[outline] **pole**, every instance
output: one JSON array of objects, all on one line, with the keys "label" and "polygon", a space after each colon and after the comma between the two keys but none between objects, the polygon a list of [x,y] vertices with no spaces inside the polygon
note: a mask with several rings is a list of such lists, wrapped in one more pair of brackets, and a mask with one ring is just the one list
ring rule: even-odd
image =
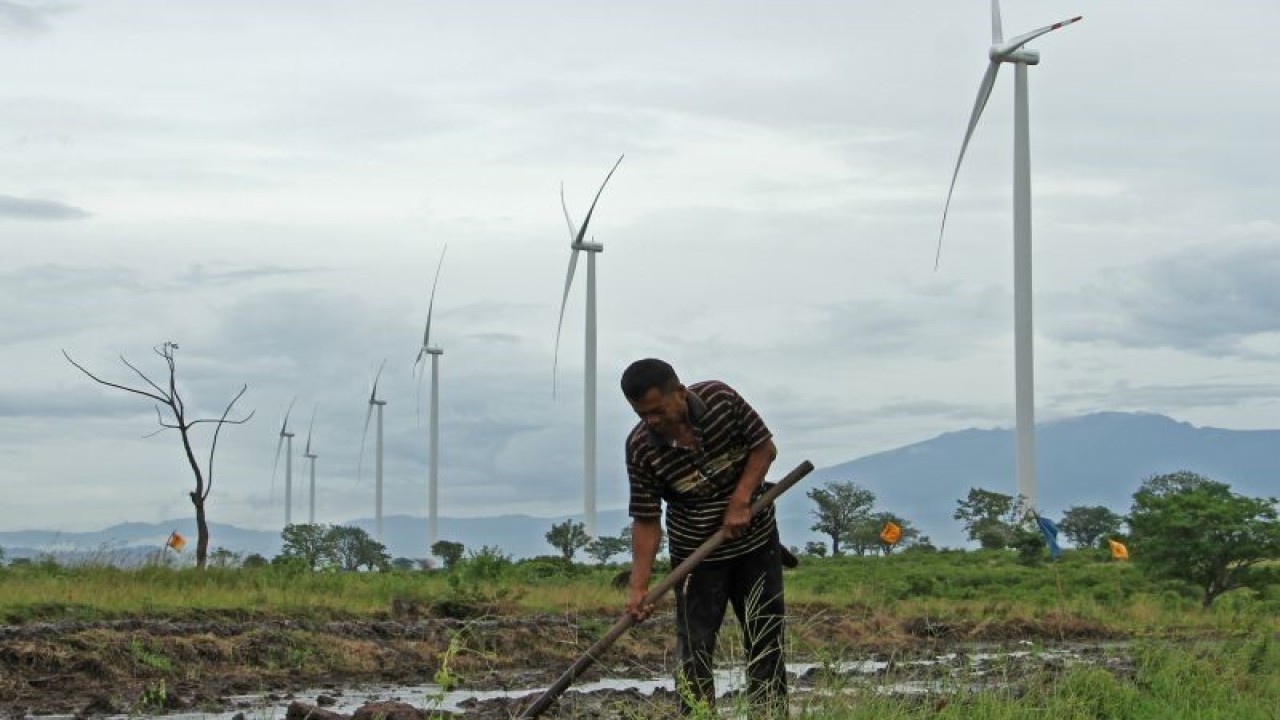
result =
[{"label": "pole", "polygon": [[[611,629],[576,661],[520,716],[521,720],[535,718],[542,714],[558,696],[620,637],[637,622],[630,614],[624,613]],[[728,538],[722,528],[709,538],[691,555],[651,589],[644,599],[645,604],[654,603],[669,591]],[[780,495],[814,469],[812,463],[804,461],[752,504],[750,511],[753,517],[773,502]]]}]

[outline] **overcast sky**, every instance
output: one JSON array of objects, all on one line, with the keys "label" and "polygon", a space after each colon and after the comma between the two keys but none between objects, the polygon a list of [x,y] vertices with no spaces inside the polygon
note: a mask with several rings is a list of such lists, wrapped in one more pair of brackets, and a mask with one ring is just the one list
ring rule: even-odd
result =
[{"label": "overcast sky", "polygon": [[[938,271],[933,262],[942,204],[991,41],[985,0],[900,2],[311,2],[108,0],[99,2],[0,2],[0,301],[0,490],[0,529],[92,530],[125,520],[153,521],[189,515],[190,475],[174,435],[151,437],[156,415],[144,400],[96,386],[62,360],[62,348],[106,379],[137,384],[119,354],[163,380],[154,344],[177,341],[180,386],[195,413],[215,417],[243,383],[252,421],[221,434],[210,519],[266,530],[284,524],[283,473],[271,478],[281,414],[293,397],[297,453],[314,409],[320,522],[374,516],[371,453],[356,476],[370,378],[385,358],[386,514],[426,515],[427,400],[412,375],[436,263],[448,243],[432,327],[442,355],[440,513],[444,516],[581,512],[583,265],[566,314],[556,398],[551,393],[556,318],[570,253],[558,187],[579,219],[611,163],[626,153],[591,222],[599,256],[600,509],[625,505],[621,441],[633,421],[615,380],[629,361],[652,354],[671,360],[686,381],[717,377],[733,384],[765,415],[780,448],[779,475],[805,458],[826,466],[967,427],[1013,426],[1011,191],[1012,71],[1004,69],[960,175]],[[1034,41],[1044,60],[1031,73],[1037,410],[1041,420],[1105,410],[1158,412],[1197,424],[1239,429],[1280,427],[1280,209],[1277,178],[1280,78],[1273,40],[1280,4],[1252,1],[1005,0],[1006,36],[1082,13],[1084,21]],[[306,520],[300,457],[295,464],[295,521]],[[990,489],[1015,492],[1012,477]]]}]

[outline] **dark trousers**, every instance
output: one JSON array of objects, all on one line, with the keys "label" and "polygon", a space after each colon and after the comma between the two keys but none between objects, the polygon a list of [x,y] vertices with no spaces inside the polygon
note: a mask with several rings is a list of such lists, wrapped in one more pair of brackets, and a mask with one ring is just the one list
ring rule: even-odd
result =
[{"label": "dark trousers", "polygon": [[675,586],[678,669],[676,681],[680,690],[682,713],[690,713],[688,697],[714,706],[715,696],[712,662],[718,631],[722,623],[727,605],[731,605],[742,630],[747,661],[748,696],[761,713],[752,717],[786,717],[786,670],[784,660],[784,632],[785,610],[782,575],[778,545],[771,543],[746,555],[729,560],[702,563],[683,581]]}]

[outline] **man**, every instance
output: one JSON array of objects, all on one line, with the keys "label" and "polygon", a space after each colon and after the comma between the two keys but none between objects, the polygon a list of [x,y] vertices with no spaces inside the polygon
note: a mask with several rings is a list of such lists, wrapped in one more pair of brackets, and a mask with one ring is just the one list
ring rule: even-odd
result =
[{"label": "man", "polygon": [[715,380],[683,386],[670,364],[654,358],[633,362],[622,374],[622,391],[641,420],[625,440],[632,523],[632,567],[627,610],[638,622],[650,616],[654,607],[644,603],[662,533],[662,504],[666,506],[666,527],[672,564],[680,563],[722,527],[729,538],[675,587],[678,669],[677,679],[682,711],[688,714],[696,704],[715,705],[712,657],[726,605],[731,605],[742,629],[747,657],[748,696],[765,715],[786,717],[786,671],[783,657],[785,612],[780,551],[772,505],[751,519],[750,504],[761,492],[766,472],[777,455],[770,431],[754,409],[732,387]]}]

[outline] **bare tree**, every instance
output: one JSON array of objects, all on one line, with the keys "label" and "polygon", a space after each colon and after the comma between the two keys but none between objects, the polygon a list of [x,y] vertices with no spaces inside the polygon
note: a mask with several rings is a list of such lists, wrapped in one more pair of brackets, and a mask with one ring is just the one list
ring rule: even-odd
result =
[{"label": "bare tree", "polygon": [[[227,419],[234,406],[247,390],[247,385],[243,386],[228,404],[218,419],[206,418],[188,419],[185,403],[178,390],[176,383],[175,353],[179,347],[175,342],[167,341],[152,350],[165,361],[168,371],[167,385],[163,387],[121,355],[120,361],[138,376],[147,386],[141,389],[107,381],[94,374],[78,363],[63,349],[63,354],[67,361],[90,378],[100,384],[145,397],[155,402],[157,421],[161,428],[146,437],[152,436],[167,429],[177,430],[181,438],[184,452],[195,479],[195,489],[188,494],[196,510],[197,534],[196,561],[199,568],[205,568],[207,557],[209,534],[205,513],[205,503],[212,489],[215,451],[221,428],[228,424],[245,424],[253,415],[253,411],[241,419]],[[206,469],[202,470],[196,457],[190,433],[195,425],[213,423],[215,427],[210,445]],[[162,404],[172,416],[172,422],[166,419]]]}]

